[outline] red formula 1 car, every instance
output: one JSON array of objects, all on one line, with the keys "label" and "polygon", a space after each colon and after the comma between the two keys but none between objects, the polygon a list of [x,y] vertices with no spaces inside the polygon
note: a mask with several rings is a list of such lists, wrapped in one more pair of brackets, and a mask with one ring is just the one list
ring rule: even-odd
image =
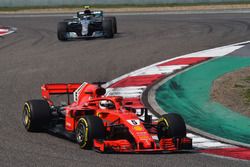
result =
[{"label": "red formula 1 car", "polygon": [[[118,96],[104,96],[106,91],[105,89],[101,87],[101,83],[95,84],[86,83],[80,84],[73,83],[75,84],[46,84],[41,87],[43,100],[29,100],[24,104],[23,115],[23,123],[27,131],[36,131],[47,130],[54,133],[61,133],[73,137],[80,146],[81,148],[86,149],[93,148],[101,152],[155,152],[174,151],[190,149],[192,148],[192,140],[186,137],[186,126],[181,116],[177,114],[173,113],[163,115],[159,120],[153,121],[146,108],[135,109],[130,107],[133,102],[127,102],[123,105],[123,98]],[[68,101],[68,104],[55,105],[52,99],[51,95],[61,95],[66,93]],[[70,103],[70,95],[73,95],[74,102]]]}]

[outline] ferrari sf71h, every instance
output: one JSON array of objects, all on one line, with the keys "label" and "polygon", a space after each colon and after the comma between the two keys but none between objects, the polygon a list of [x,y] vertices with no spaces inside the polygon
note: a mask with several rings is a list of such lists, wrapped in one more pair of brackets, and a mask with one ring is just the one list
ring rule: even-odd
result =
[{"label": "ferrari sf71h", "polygon": [[[181,150],[192,149],[192,140],[186,136],[186,127],[184,121],[180,115],[173,113],[163,115],[157,120],[154,121],[146,108],[133,108],[133,102],[128,102],[124,103],[123,98],[119,96],[105,96],[106,89],[102,87],[100,83],[96,84],[83,83],[83,84],[74,83],[72,84],[46,84],[41,87],[43,100],[30,100],[25,103],[23,109],[22,120],[26,130],[31,132],[48,131],[55,133],[63,131],[65,135],[72,136],[82,149],[94,149],[100,152],[166,152],[173,152]],[[62,95],[65,94],[68,100],[66,104],[57,105],[51,100],[53,95]],[[72,99],[69,97],[73,95]]]}]

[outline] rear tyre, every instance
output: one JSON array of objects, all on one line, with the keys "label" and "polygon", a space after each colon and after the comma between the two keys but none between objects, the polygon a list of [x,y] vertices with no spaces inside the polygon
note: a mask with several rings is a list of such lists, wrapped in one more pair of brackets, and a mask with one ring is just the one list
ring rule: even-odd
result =
[{"label": "rear tyre", "polygon": [[108,16],[110,17],[105,17],[106,20],[112,20],[112,24],[113,30],[114,32],[112,33],[117,34],[117,22],[116,17],[112,16]]},{"label": "rear tyre", "polygon": [[67,31],[67,24],[68,26],[67,22],[59,22],[57,26],[57,34],[58,40],[63,41],[67,41],[67,35],[66,37]]},{"label": "rear tyre", "polygon": [[50,107],[47,101],[43,100],[29,100],[31,101],[27,101],[24,105],[22,116],[22,121],[24,126],[26,130],[31,132],[44,130],[47,129],[51,118],[50,109]]},{"label": "rear tyre", "polygon": [[186,136],[186,127],[185,123],[183,119],[179,114],[173,113],[167,113],[169,114],[164,114],[159,120],[157,126],[157,132],[159,140],[162,138],[171,138],[175,137],[177,138],[181,138]]},{"label": "rear tyre", "polygon": [[80,147],[80,148],[85,149],[89,149],[93,147],[93,140],[96,139],[104,139],[105,137],[105,128],[103,124],[103,122],[99,117],[91,115],[86,115],[88,116],[83,117],[78,120],[78,124],[76,128],[76,140]]},{"label": "rear tyre", "polygon": [[104,37],[107,38],[113,38],[114,34],[114,32],[112,24],[112,20],[103,20],[103,25]]}]

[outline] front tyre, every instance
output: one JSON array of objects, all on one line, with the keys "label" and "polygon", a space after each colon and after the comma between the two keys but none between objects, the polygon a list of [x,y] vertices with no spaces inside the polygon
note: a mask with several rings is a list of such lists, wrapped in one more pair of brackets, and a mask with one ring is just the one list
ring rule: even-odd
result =
[{"label": "front tyre", "polygon": [[167,113],[169,114],[164,114],[158,121],[157,128],[157,132],[159,140],[162,138],[171,138],[175,137],[178,138],[182,138],[186,136],[186,127],[185,123],[183,119],[179,114],[175,113]]},{"label": "front tyre", "polygon": [[105,128],[103,124],[103,122],[99,117],[91,115],[86,115],[88,116],[82,117],[78,120],[78,124],[76,128],[76,140],[80,147],[80,148],[85,149],[89,149],[93,147],[93,140],[96,139],[104,139],[105,137]]},{"label": "front tyre", "polygon": [[67,41],[67,35],[66,37],[67,31],[67,26],[68,26],[67,22],[59,22],[57,26],[57,34],[58,40],[63,41]]},{"label": "front tyre", "polygon": [[26,130],[32,132],[36,131],[40,131],[48,128],[49,123],[51,118],[50,109],[50,107],[47,101],[43,100],[28,100],[24,105],[24,106],[22,114],[22,121],[24,126]]},{"label": "front tyre", "polygon": [[104,36],[106,38],[113,38],[114,34],[113,25],[112,20],[103,20],[103,24],[102,22],[103,26]]},{"label": "front tyre", "polygon": [[112,25],[114,33],[115,34],[117,34],[117,22],[116,17],[112,16],[107,16],[109,17],[105,17],[105,20],[111,20],[112,21]]}]

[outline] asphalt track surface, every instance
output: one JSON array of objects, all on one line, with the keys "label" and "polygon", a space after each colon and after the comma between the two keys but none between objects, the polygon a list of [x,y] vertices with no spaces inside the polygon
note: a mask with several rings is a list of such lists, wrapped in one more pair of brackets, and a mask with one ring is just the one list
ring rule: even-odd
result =
[{"label": "asphalt track surface", "polygon": [[112,40],[99,39],[86,41],[82,40],[66,42],[59,42],[56,37],[56,24],[64,17],[18,17],[0,18],[0,25],[10,25],[18,28],[18,32],[4,37],[0,39],[0,162],[0,167],[11,166],[113,166],[234,166],[248,166],[250,161],[241,161],[216,157],[195,153],[161,154],[102,154],[91,151],[81,150],[77,144],[61,138],[56,137],[46,133],[27,133],[21,122],[21,113],[23,105],[26,99],[40,98],[40,86],[44,83],[95,81],[108,81],[129,72],[150,64],[181,55],[215,47],[248,40],[250,39],[250,14],[211,14],[193,15],[164,15],[118,16],[118,35]]}]

